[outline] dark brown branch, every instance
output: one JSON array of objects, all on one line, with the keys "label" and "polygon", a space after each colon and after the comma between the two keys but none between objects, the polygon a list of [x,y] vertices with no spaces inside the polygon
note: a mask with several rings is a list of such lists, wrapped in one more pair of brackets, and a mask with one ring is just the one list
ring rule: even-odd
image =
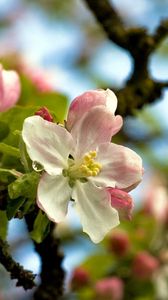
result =
[{"label": "dark brown branch", "polygon": [[[34,300],[60,300],[63,294],[64,276],[64,272],[62,268],[62,264],[63,256],[59,249],[59,240],[53,236],[53,229],[56,224],[52,223],[50,232],[46,238],[44,239],[42,243],[38,244],[34,242],[36,252],[40,255],[41,261],[41,271],[40,275],[41,279],[41,283],[37,289],[34,294]],[[34,219],[36,214],[33,212],[30,214],[25,216],[29,231],[31,231],[33,226]]]},{"label": "dark brown branch", "polygon": [[11,279],[17,279],[17,286],[22,286],[25,290],[30,289],[32,289],[35,285],[35,284],[34,280],[35,276],[31,271],[25,270],[24,269],[19,263],[15,262],[9,253],[9,246],[6,242],[1,239],[0,240],[0,263],[5,267],[8,272],[10,272]]},{"label": "dark brown branch", "polygon": [[127,44],[127,39],[126,32],[121,19],[115,10],[109,3],[107,0],[85,0],[85,1],[89,7],[93,12],[95,16],[101,25],[108,36],[112,41],[120,46],[125,48]]},{"label": "dark brown branch", "polygon": [[163,39],[167,36],[168,36],[168,20],[166,19],[162,21],[161,21],[160,25],[158,27],[155,32],[154,36],[155,46],[156,46],[161,43]]},{"label": "dark brown branch", "polygon": [[167,83],[157,82],[153,80],[150,76],[148,68],[149,60],[151,53],[157,48],[159,44],[168,34],[168,20],[163,20],[158,27],[153,35],[148,34],[146,29],[137,27],[129,29],[125,27],[121,19],[113,7],[108,0],[84,0],[92,11],[99,22],[104,29],[109,39],[120,46],[129,51],[133,59],[134,63],[132,73],[130,77],[123,88],[117,91],[116,92],[119,100],[118,111],[123,116],[132,115],[136,109],[142,108],[144,104],[151,103],[160,98],[161,97],[163,88],[168,86]]},{"label": "dark brown branch", "polygon": [[52,235],[52,231],[41,244],[35,244],[35,248],[37,252],[38,252],[40,256],[42,261],[41,280],[41,284],[36,291],[34,295],[34,299],[37,300],[60,300],[63,294],[64,272],[61,265],[62,265],[63,256],[61,252],[60,254],[59,247],[59,240],[55,239]]}]

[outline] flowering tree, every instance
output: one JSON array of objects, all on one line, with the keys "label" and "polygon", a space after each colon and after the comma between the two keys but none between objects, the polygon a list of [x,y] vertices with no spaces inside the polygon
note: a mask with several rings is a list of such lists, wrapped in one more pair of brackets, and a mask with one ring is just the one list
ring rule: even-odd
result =
[{"label": "flowering tree", "polygon": [[[148,66],[150,56],[167,34],[168,22],[163,20],[152,35],[140,27],[128,29],[123,23],[117,12],[107,0],[86,0],[86,2],[110,40],[130,52],[134,63],[132,73],[125,86],[120,89],[99,86],[95,89],[87,91],[73,99],[68,109],[67,98],[60,93],[54,91],[50,82],[43,72],[30,67],[19,58],[11,61],[9,57],[5,59],[10,66],[6,69],[0,64],[0,258],[1,263],[16,281],[16,285],[28,290],[34,289],[33,299],[39,300],[72,299],[112,300],[133,299],[156,299],[166,300],[166,293],[159,290],[160,282],[167,282],[167,241],[165,237],[168,222],[167,185],[165,178],[168,169],[167,164],[163,165],[150,155],[145,140],[131,137],[127,131],[122,129],[124,118],[130,115],[134,116],[145,104],[153,102],[161,96],[163,88],[167,87],[167,83],[154,80],[149,73]],[[12,258],[7,241],[8,222],[14,218],[25,219],[30,238],[33,242],[36,252],[40,255],[41,263],[40,284],[33,272],[26,270]],[[76,236],[81,236],[97,244],[97,253],[89,257],[72,272],[67,292],[64,291],[65,274],[62,267],[63,255],[60,251],[60,245],[70,238],[73,242]],[[143,179],[144,169],[141,155],[155,166],[160,173],[159,180],[152,180],[142,198],[143,206],[133,214],[134,200],[130,192],[136,188]],[[71,235],[66,229],[66,238],[59,237],[57,230],[67,214],[70,203],[79,216],[82,232],[75,232]]]}]

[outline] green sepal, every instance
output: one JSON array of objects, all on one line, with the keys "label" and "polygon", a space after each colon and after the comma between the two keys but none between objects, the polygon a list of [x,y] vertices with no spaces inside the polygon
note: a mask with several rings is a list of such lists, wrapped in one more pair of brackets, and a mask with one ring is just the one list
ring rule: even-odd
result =
[{"label": "green sepal", "polygon": [[37,189],[38,181],[39,183],[40,174],[33,171],[33,172],[25,174],[24,175],[19,177],[18,179],[13,182],[8,186],[8,190],[9,196],[11,199],[15,199],[19,197],[32,198],[36,198]]},{"label": "green sepal", "polygon": [[37,243],[41,243],[48,234],[50,229],[50,221],[44,213],[40,210],[39,210],[38,214],[34,222],[33,229],[30,233],[31,238]]},{"label": "green sepal", "polygon": [[23,204],[25,202],[25,198],[21,197],[20,197],[16,199],[11,199],[8,201],[7,208],[6,212],[8,220],[10,220],[15,216],[16,216],[17,213],[19,209]]},{"label": "green sepal", "polygon": [[0,168],[0,182],[3,183],[9,184],[12,181],[19,176],[20,173],[13,169],[13,170],[6,169],[4,168]]}]

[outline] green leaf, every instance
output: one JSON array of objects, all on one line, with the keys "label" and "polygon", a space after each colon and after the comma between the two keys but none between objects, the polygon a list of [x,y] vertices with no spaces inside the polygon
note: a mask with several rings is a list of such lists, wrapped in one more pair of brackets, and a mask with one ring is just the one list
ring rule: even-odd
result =
[{"label": "green leaf", "polygon": [[13,133],[17,130],[22,130],[23,122],[25,118],[29,116],[34,115],[35,111],[37,111],[38,107],[37,106],[33,107],[26,107],[16,106],[6,112],[2,113],[0,113],[0,122],[4,122],[9,128],[9,132],[8,136],[2,141],[5,143],[12,146],[18,147],[19,143],[20,136]]},{"label": "green leaf", "polygon": [[8,145],[4,143],[0,143],[0,152],[4,154],[10,155],[15,157],[20,158],[20,153],[19,149],[18,149],[15,147]]},{"label": "green leaf", "polygon": [[22,206],[25,201],[25,198],[21,197],[20,197],[16,199],[9,200],[7,206],[7,212],[6,210],[8,220],[12,219],[16,214],[21,206]]},{"label": "green leaf", "polygon": [[33,229],[30,233],[31,238],[35,241],[35,242],[40,243],[42,242],[49,232],[50,228],[50,222],[46,215],[40,210],[39,210],[38,214],[34,222]]},{"label": "green leaf", "polygon": [[85,288],[80,288],[82,289],[78,290],[77,295],[77,299],[80,300],[96,299],[95,297],[95,293],[93,289],[94,288],[88,287],[83,287]]},{"label": "green leaf", "polygon": [[66,96],[57,92],[48,92],[42,93],[38,91],[34,85],[27,77],[22,75],[23,76],[20,76],[22,88],[22,93],[19,101],[19,105],[28,107],[31,106],[39,106],[39,108],[43,106],[46,106],[50,111],[54,113],[56,120],[56,121],[61,122],[65,119],[66,114],[68,105],[68,101]]},{"label": "green leaf", "polygon": [[109,271],[109,267],[112,265],[113,261],[111,255],[106,253],[98,254],[96,254],[91,256],[85,260],[85,261],[82,265],[89,273],[93,280],[96,280],[105,276]]},{"label": "green leaf", "polygon": [[1,211],[0,209],[0,239],[1,237],[4,241],[6,238],[8,227],[8,221],[7,216],[5,211]]},{"label": "green leaf", "polygon": [[33,172],[25,174],[22,176],[21,176],[16,180],[9,185],[8,188],[9,197],[12,199],[15,199],[19,197],[31,198],[35,198],[36,197],[37,189],[38,181],[39,183],[40,174],[37,173],[33,171]]},{"label": "green leaf", "polygon": [[9,133],[9,128],[8,124],[7,124],[4,122],[0,122],[0,141],[4,139]]}]

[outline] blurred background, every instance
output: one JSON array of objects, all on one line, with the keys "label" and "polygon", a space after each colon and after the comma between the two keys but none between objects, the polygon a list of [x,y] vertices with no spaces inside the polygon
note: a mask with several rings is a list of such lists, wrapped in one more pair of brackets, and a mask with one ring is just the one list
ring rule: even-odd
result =
[{"label": "blurred background", "polygon": [[[67,273],[65,286],[67,299],[106,299],[102,291],[109,289],[99,281],[105,278],[113,278],[112,289],[113,296],[107,296],[107,300],[133,299],[142,300],[168,300],[168,249],[167,242],[168,212],[168,107],[168,90],[164,89],[163,98],[153,104],[145,106],[143,110],[135,112],[135,117],[125,117],[123,131],[113,141],[129,146],[143,157],[145,168],[144,180],[136,190],[131,193],[135,202],[134,216],[132,222],[123,222],[114,233],[110,233],[106,240],[98,246],[91,243],[86,235],[81,234],[80,223],[72,207],[65,223],[58,226],[56,234],[60,236],[65,257],[63,266]],[[76,96],[89,89],[102,88],[121,89],[131,73],[132,67],[132,60],[129,53],[108,40],[100,26],[82,0],[61,1],[57,0],[0,0],[0,60],[6,67],[15,69],[30,80],[35,87],[42,93],[52,91],[65,95],[69,102]],[[168,0],[137,0],[136,5],[132,5],[132,0],[113,0],[113,4],[123,19],[127,26],[145,26],[149,32],[153,32],[163,18],[168,18]],[[40,272],[40,261],[27,234],[26,226],[23,220],[15,220],[10,222],[8,238],[14,258],[23,265],[37,274]],[[168,81],[168,39],[165,39],[158,49],[150,58],[149,69],[153,78]],[[32,299],[32,291],[26,292],[21,288],[15,288],[15,281],[11,281],[8,273],[0,266],[0,296],[3,300]],[[144,263],[144,269],[137,271],[138,259]],[[121,295],[116,296],[115,288],[123,291]],[[98,260],[104,267],[96,270]],[[148,278],[144,278],[143,272],[149,272]],[[120,248],[116,252],[114,243]],[[124,246],[126,250],[118,254]],[[137,274],[141,274],[140,279]]]}]

